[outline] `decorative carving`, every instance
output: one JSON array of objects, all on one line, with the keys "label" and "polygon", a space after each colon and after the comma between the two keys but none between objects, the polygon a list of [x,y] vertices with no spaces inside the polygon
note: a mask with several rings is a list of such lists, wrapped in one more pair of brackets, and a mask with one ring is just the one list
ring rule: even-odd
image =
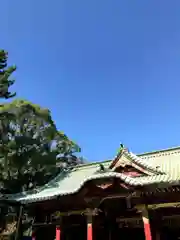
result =
[{"label": "decorative carving", "polygon": [[120,228],[125,228],[123,227],[130,228],[141,228],[143,227],[143,223],[141,218],[123,218],[125,219],[121,218],[117,218],[116,221],[117,222],[118,222]]},{"label": "decorative carving", "polygon": [[81,210],[76,210],[67,212],[63,212],[57,211],[50,216],[52,222],[53,219],[57,219],[56,220],[62,217],[63,216],[79,215],[84,215],[89,216],[87,215],[93,216],[98,215],[101,210],[97,208],[92,209],[88,208],[87,209]]}]

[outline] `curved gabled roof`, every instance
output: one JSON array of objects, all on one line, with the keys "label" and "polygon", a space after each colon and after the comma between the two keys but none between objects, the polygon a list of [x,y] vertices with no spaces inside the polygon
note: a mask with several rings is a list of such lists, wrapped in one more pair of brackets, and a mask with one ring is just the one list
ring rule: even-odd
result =
[{"label": "curved gabled roof", "polygon": [[128,176],[122,173],[118,173],[113,171],[109,168],[112,162],[113,161],[100,162],[104,165],[105,171],[99,171],[99,162],[95,163],[78,166],[70,170],[70,169],[62,172],[54,179],[44,186],[35,191],[31,192],[26,192],[7,196],[9,200],[13,200],[24,203],[30,203],[38,201],[42,201],[52,199],[61,196],[73,194],[77,192],[89,181],[98,179],[115,178],[119,178],[127,184],[134,187],[143,186],[157,185],[158,183],[158,188],[165,187],[172,185],[180,185],[180,148],[175,151],[169,151],[167,155],[167,153],[162,153],[157,152],[151,155],[151,154],[144,155],[139,157],[131,153],[126,151],[126,156],[136,163],[154,172],[151,176],[132,177]]},{"label": "curved gabled roof", "polygon": [[150,172],[154,173],[155,174],[164,174],[165,172],[160,169],[159,168],[157,163],[157,165],[153,164],[152,165],[150,161],[146,161],[146,160],[140,157],[139,157],[131,152],[124,152],[123,154],[127,157],[133,162],[138,165],[139,165],[143,168]]}]

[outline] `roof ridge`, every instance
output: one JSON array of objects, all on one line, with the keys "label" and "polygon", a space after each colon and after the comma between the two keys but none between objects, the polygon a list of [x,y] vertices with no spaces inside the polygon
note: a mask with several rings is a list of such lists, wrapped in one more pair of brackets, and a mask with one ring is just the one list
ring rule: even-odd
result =
[{"label": "roof ridge", "polygon": [[100,161],[93,162],[81,164],[75,166],[72,168],[79,168],[89,166],[96,165],[104,163],[108,163],[109,161],[109,163],[113,161],[113,158],[112,160],[108,160]]},{"label": "roof ridge", "polygon": [[[134,154],[138,157],[141,157],[142,155],[142,157],[146,155],[150,155],[153,154],[165,152],[174,150],[178,150],[179,149],[180,151],[180,146],[175,146],[177,147],[173,147],[159,150],[151,151],[150,152],[138,153]],[[114,161],[114,159],[110,160],[108,160],[92,162],[81,164],[74,166],[74,168],[79,168],[93,165],[105,163]]]},{"label": "roof ridge", "polygon": [[176,146],[176,147],[167,148],[159,150],[155,150],[153,151],[147,152],[136,154],[137,156],[142,157],[140,156],[150,155],[158,153],[166,152],[174,150],[178,150],[179,149],[180,151],[180,146]]},{"label": "roof ridge", "polygon": [[131,152],[124,152],[124,153],[127,157],[132,158],[130,159],[136,163],[134,164],[140,165],[144,167],[148,170],[154,173],[159,174],[164,174],[166,173],[158,169],[158,165],[157,167],[152,166],[148,161],[144,161],[144,159],[143,159],[140,157],[139,157]]},{"label": "roof ridge", "polygon": [[[89,181],[94,180],[105,178],[113,177],[114,178],[119,178],[125,182],[127,184],[131,186],[138,187],[136,186],[152,185],[158,184],[158,188],[164,187],[164,183],[166,187],[167,183],[169,185],[176,185],[180,183],[180,180],[176,178],[175,179],[171,179],[171,177],[167,174],[157,175],[149,176],[135,177],[131,177],[126,175],[122,173],[112,172],[105,172],[107,173],[103,173],[93,174],[83,179],[77,187],[71,192],[70,192],[66,194],[70,194],[78,192],[83,186],[83,185]],[[58,192],[57,193],[50,196],[46,196],[37,198],[37,197],[34,196],[33,198],[29,199],[23,199],[23,196],[18,199],[14,199],[17,201],[22,202],[20,203],[25,203],[29,202],[30,203],[34,202],[38,200],[38,201],[49,200],[57,197],[61,194]],[[170,179],[170,183],[169,181]]]}]

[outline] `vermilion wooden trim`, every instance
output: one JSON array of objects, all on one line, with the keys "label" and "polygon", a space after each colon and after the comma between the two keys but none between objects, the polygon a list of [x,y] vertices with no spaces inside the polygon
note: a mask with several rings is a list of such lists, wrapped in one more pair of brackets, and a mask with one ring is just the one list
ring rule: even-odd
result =
[{"label": "vermilion wooden trim", "polygon": [[149,218],[148,211],[146,206],[144,206],[142,210],[142,218],[144,226],[145,239],[148,240],[152,240],[152,237],[150,223]]},{"label": "vermilion wooden trim", "polygon": [[109,168],[113,169],[115,171],[120,167],[125,168],[126,166],[130,166],[135,169],[134,170],[143,174],[149,175],[149,171],[141,166],[140,166],[131,160],[126,156],[126,151],[128,150],[124,149],[123,151],[119,153],[111,164]]},{"label": "vermilion wooden trim", "polygon": [[93,234],[92,219],[92,215],[90,212],[87,216],[87,240],[93,240]]},{"label": "vermilion wooden trim", "polygon": [[87,227],[87,240],[93,240],[93,234],[92,227],[92,223],[89,223]]},{"label": "vermilion wooden trim", "polygon": [[60,226],[56,226],[56,240],[60,240],[61,236],[61,231]]},{"label": "vermilion wooden trim", "polygon": [[121,151],[115,158],[110,165],[109,168],[112,169],[116,164],[119,160],[123,153],[123,151]]},{"label": "vermilion wooden trim", "polygon": [[32,240],[36,240],[36,235],[34,230],[32,233]]}]

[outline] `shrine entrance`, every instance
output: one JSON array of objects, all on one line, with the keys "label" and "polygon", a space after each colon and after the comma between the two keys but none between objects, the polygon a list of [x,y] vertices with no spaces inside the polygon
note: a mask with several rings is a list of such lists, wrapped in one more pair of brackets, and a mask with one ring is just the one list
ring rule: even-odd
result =
[{"label": "shrine entrance", "polygon": [[119,199],[120,198],[115,198],[113,199],[108,199],[104,201],[101,205],[101,209],[102,211],[98,216],[94,216],[93,226],[94,236],[93,240],[95,239],[99,240],[100,239],[110,240],[129,239],[133,239],[135,238],[139,240],[145,240],[144,223],[143,225],[142,214],[135,207],[127,208],[127,203],[125,198]]},{"label": "shrine entrance", "polygon": [[180,229],[178,228],[164,227],[164,229],[163,227],[160,235],[160,239],[165,240],[176,240],[180,239]]},{"label": "shrine entrance", "polygon": [[135,239],[133,238],[140,240],[145,240],[145,238],[144,229],[142,228],[120,228],[118,232],[117,237],[113,238],[112,240],[120,239],[121,236],[121,239],[123,235],[123,239]]},{"label": "shrine entrance", "polygon": [[97,227],[93,229],[94,234],[93,235],[93,240],[98,240],[102,239],[107,240],[111,240],[128,239],[133,239],[135,238],[139,240],[145,240],[144,228],[118,228],[114,226],[107,226],[105,227],[97,228]]},{"label": "shrine entrance", "polygon": [[131,239],[145,240],[145,236],[143,224],[141,217],[137,219],[133,217],[131,218],[125,218],[122,216],[118,217],[112,216],[108,218],[108,216],[104,217],[100,215],[94,217],[93,226],[93,240],[97,240],[101,239],[108,240]]},{"label": "shrine entrance", "polygon": [[76,239],[81,240],[87,240],[87,221],[86,216],[77,215],[71,216],[63,217],[62,224],[62,234],[61,239],[64,240],[72,240]]}]

